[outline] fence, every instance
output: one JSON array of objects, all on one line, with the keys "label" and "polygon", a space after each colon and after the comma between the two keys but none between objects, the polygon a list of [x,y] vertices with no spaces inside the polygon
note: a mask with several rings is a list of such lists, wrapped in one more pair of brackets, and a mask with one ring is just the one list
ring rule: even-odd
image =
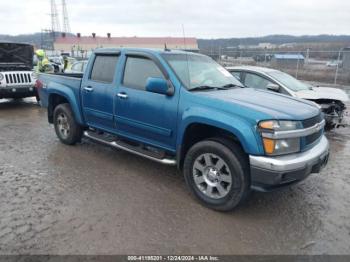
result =
[{"label": "fence", "polygon": [[283,51],[261,50],[239,49],[235,50],[219,49],[216,51],[200,51],[202,53],[210,56],[224,66],[252,65],[273,68],[286,72],[301,80],[339,85],[350,85],[350,51],[346,50],[330,51],[314,51],[308,50],[281,52]]}]

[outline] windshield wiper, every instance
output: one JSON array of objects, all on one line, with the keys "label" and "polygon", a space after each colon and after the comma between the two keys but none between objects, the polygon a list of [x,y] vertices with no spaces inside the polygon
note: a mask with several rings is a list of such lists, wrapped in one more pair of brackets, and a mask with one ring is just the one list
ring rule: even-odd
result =
[{"label": "windshield wiper", "polygon": [[220,87],[220,88],[225,89],[238,87],[243,88],[243,86],[238,85],[230,83],[231,84],[227,84]]},{"label": "windshield wiper", "polygon": [[214,90],[212,89],[216,90],[219,88],[217,87],[205,85],[202,86],[199,86],[189,89],[189,91],[195,91],[210,90]]},{"label": "windshield wiper", "polygon": [[190,91],[194,91],[211,90],[227,90],[231,88],[238,87],[243,88],[243,86],[237,85],[231,83],[229,84],[228,84],[221,86],[218,87],[205,85],[202,86],[198,86],[191,89],[188,90]]}]

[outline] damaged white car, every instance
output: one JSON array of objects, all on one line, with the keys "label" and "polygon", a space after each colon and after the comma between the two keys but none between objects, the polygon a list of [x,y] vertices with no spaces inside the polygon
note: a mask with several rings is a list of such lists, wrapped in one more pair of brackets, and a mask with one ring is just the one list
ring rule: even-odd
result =
[{"label": "damaged white car", "polygon": [[312,101],[319,105],[324,113],[328,129],[335,128],[343,125],[344,112],[346,108],[345,103],[350,100],[348,96],[343,90],[337,88],[312,86],[303,82],[302,82],[288,74],[274,69],[251,66],[241,66],[237,67],[228,67],[227,70],[229,71],[246,86],[251,88],[264,89]]}]

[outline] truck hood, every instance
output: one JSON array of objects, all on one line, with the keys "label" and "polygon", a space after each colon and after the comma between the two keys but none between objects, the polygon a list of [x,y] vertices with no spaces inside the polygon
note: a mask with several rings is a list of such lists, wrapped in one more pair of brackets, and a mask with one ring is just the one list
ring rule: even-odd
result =
[{"label": "truck hood", "polygon": [[312,89],[308,90],[304,90],[296,92],[296,96],[299,98],[311,100],[325,99],[338,100],[344,102],[349,101],[349,98],[347,94],[342,90],[337,88],[327,87],[312,87]]},{"label": "truck hood", "polygon": [[[235,89],[205,92],[198,92],[198,94],[217,100],[225,101],[225,110],[231,111],[238,114],[242,107],[255,111],[256,115],[263,116],[265,118],[274,119],[297,120],[302,120],[314,117],[321,111],[313,102],[275,93],[251,88],[237,88]],[[226,108],[231,105],[233,109]],[[261,120],[260,118],[255,120]]]},{"label": "truck hood", "polygon": [[4,42],[0,42],[0,71],[5,71],[9,68],[13,69],[14,68],[21,68],[25,67],[29,69],[33,69],[33,60],[34,50],[33,46],[29,44],[11,43]]}]

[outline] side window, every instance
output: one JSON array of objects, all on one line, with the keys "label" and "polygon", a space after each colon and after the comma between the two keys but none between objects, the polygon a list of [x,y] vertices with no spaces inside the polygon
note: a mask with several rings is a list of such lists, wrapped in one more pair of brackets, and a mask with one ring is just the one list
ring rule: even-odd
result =
[{"label": "side window", "polygon": [[233,71],[231,71],[231,73],[234,77],[240,81],[241,81],[241,72]]},{"label": "side window", "polygon": [[261,89],[267,90],[267,88],[266,88],[268,84],[272,83],[272,82],[262,77],[252,73],[246,73],[245,76],[244,84],[248,87],[252,88]]},{"label": "side window", "polygon": [[164,79],[164,77],[162,73],[156,64],[152,60],[145,58],[128,57],[126,62],[123,81],[123,84],[128,87],[143,90],[145,90],[146,84],[149,77],[161,78]]},{"label": "side window", "polygon": [[115,74],[117,62],[118,62],[118,56],[104,55],[97,55],[94,62],[90,78],[91,80],[101,82],[108,83],[112,83]]}]

